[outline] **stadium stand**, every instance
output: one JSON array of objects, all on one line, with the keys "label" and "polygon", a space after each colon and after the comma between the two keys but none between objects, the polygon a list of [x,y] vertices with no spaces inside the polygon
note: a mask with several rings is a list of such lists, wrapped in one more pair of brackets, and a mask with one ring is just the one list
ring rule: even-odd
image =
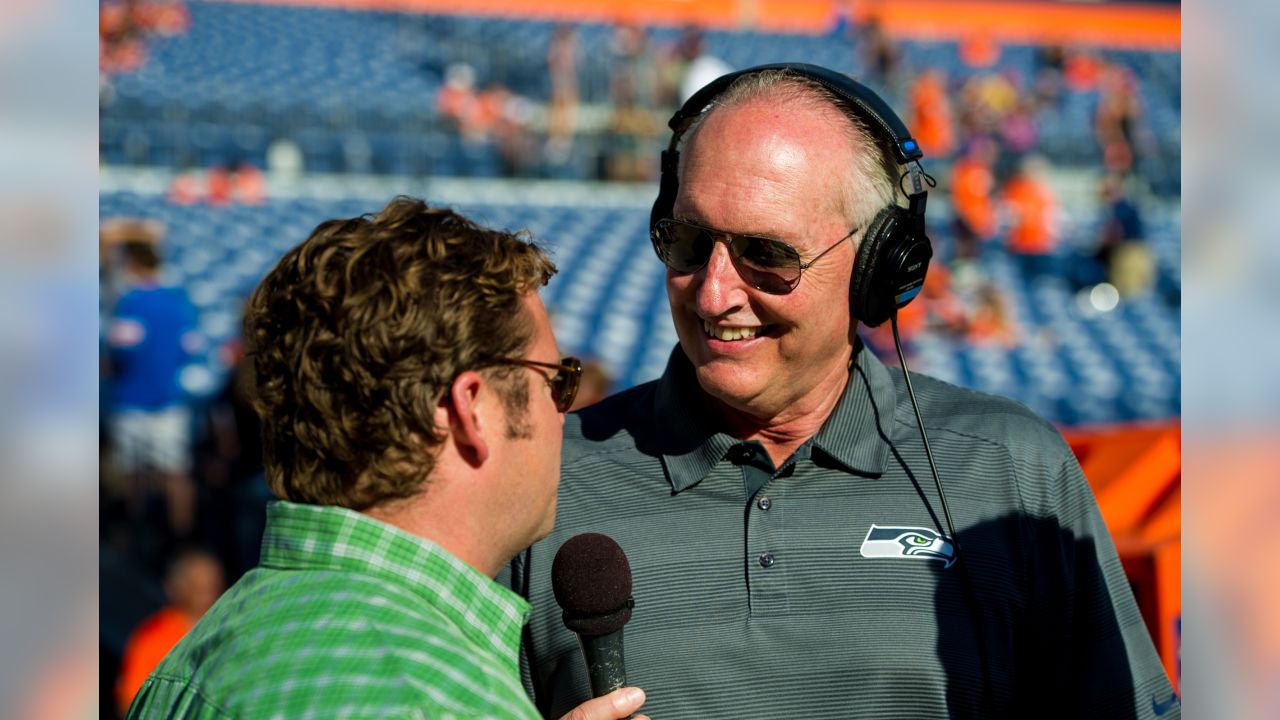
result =
[{"label": "stadium stand", "polygon": [[[1066,278],[1026,278],[1018,273],[1007,253],[984,254],[982,268],[1010,303],[1026,341],[1011,348],[967,345],[962,338],[930,333],[918,338],[914,368],[957,384],[1015,397],[1050,419],[1068,425],[1173,417],[1180,413],[1178,309],[1156,294],[1121,303],[1108,312],[1099,312],[1081,299]],[[544,186],[551,202],[506,202],[480,182],[469,195],[438,191],[428,199],[448,203],[498,228],[527,229],[550,248],[561,270],[544,293],[563,348],[602,360],[621,389],[658,376],[675,341],[663,285],[663,271],[646,238],[649,194],[644,188],[620,193],[622,199],[601,207],[589,186]],[[236,336],[240,305],[261,276],[283,252],[306,237],[320,220],[369,212],[397,191],[384,178],[330,179],[303,184],[305,196],[273,199],[263,206],[174,205],[155,192],[108,191],[101,194],[100,215],[150,218],[167,226],[170,281],[185,286],[201,314],[200,328],[213,349]],[[1158,224],[1155,243],[1165,283],[1177,283],[1177,217],[1171,215]],[[211,393],[226,373],[221,359],[213,352],[188,375],[189,389],[196,398]],[[347,197],[322,196],[316,189],[336,185],[350,193]]]},{"label": "stadium stand", "polygon": [[[185,34],[152,39],[147,60],[137,71],[112,74],[101,104],[103,161],[118,164],[200,167],[246,160],[262,165],[269,145],[283,139],[299,144],[310,171],[489,176],[499,175],[492,143],[463,144],[435,111],[435,100],[450,65],[462,63],[475,70],[477,87],[498,83],[531,102],[530,130],[545,135],[545,100],[551,95],[544,60],[556,25],[550,21],[522,20],[214,2],[191,2],[191,29]],[[1159,194],[1176,195],[1180,162],[1180,55],[1174,51],[1098,50],[1101,58],[1129,69],[1136,77],[1147,124],[1158,146],[1143,158],[1140,170]],[[800,59],[860,76],[869,70],[849,32],[814,34],[712,30],[705,34],[707,52],[734,67]],[[1091,134],[1099,97],[1096,87],[1066,91],[1060,106],[1043,109],[1037,117],[1044,153],[1057,164],[1097,163],[1101,157]],[[610,93],[610,63],[581,62],[579,71],[586,130],[570,164],[573,179],[594,178]],[[899,40],[905,71],[937,68],[958,82],[978,72],[963,62],[958,41]],[[1031,83],[1037,68],[1035,46],[1009,43],[1001,48],[996,67],[982,69]],[[600,23],[578,25],[583,58],[609,58],[614,27]],[[652,28],[648,32],[651,47],[672,46],[680,35],[677,28]],[[542,165],[531,174],[559,177],[557,169]],[[901,91],[890,86],[891,99]]]}]

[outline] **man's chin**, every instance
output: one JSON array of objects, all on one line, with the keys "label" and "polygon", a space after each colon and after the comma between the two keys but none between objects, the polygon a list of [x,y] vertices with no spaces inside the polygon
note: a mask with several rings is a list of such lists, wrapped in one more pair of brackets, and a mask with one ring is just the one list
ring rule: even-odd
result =
[{"label": "man's chin", "polygon": [[745,372],[739,364],[726,362],[722,358],[701,364],[695,363],[695,370],[700,387],[710,397],[731,408],[747,411],[752,400],[759,397],[764,388],[762,383],[758,382],[754,373]]}]

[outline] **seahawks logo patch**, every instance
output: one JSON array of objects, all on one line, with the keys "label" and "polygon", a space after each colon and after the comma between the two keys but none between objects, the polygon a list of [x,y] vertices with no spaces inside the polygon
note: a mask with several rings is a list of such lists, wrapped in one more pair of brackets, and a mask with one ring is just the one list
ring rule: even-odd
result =
[{"label": "seahawks logo patch", "polygon": [[948,568],[955,562],[955,549],[949,539],[934,530],[926,528],[894,526],[881,526],[873,524],[870,529],[860,548],[860,554],[867,558],[901,558],[939,561],[944,563],[944,568]]}]

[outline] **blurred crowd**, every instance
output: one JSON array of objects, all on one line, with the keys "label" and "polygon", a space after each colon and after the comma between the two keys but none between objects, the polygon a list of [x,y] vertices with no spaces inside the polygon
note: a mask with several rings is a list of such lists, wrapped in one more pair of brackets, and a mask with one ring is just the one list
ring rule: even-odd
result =
[{"label": "blurred crowd", "polygon": [[[711,35],[694,26],[674,33],[634,23],[615,24],[602,44],[598,29],[564,23],[550,30],[542,57],[526,46],[473,48],[448,37],[450,25],[427,23],[405,45],[435,47],[428,60],[421,60],[422,51],[406,48],[403,55],[439,86],[421,109],[422,119],[444,133],[432,140],[496,154],[497,168],[463,150],[459,175],[483,165],[479,175],[644,182],[656,179],[658,153],[667,135],[666,121],[677,107],[704,83],[735,68],[718,56],[711,45],[733,41],[723,33]],[[1004,50],[998,40],[978,34],[958,43],[959,67],[928,64],[905,49],[872,15],[854,22],[841,16],[827,41],[847,47],[847,60],[832,66],[869,84],[901,111],[934,166],[963,158],[987,165],[1001,186],[1016,171],[1020,157],[1037,151],[1052,158],[1060,148],[1045,153],[1041,137],[1048,115],[1060,119],[1065,96],[1087,94],[1096,98],[1094,125],[1096,153],[1072,149],[1114,175],[1146,181],[1146,163],[1160,150],[1144,114],[1140,81],[1132,69],[1089,47],[1040,46],[1032,66],[1000,61]],[[187,32],[192,16],[180,0],[112,0],[100,4],[100,39],[104,97],[111,94],[111,76],[134,71],[146,61],[148,39]],[[369,155],[368,139],[342,141],[345,155]],[[368,167],[369,158],[344,156],[337,165]],[[222,165],[239,166],[244,158],[223,158]],[[964,178],[981,181],[971,166]],[[198,107],[183,112],[199,117]],[[238,120],[253,125],[253,116]]]},{"label": "blurred crowd", "polygon": [[[546,55],[547,95],[522,97],[508,87],[496,61],[486,77],[462,60],[447,67],[435,111],[467,141],[494,141],[502,153],[506,175],[528,176],[565,158],[576,137],[603,135],[594,179],[643,181],[656,179],[656,152],[667,135],[666,120],[697,88],[734,68],[710,51],[704,31],[686,27],[674,41],[658,42],[648,28],[637,24],[615,25],[604,58],[595,58],[608,72],[608,98],[586,98],[580,33],[573,25],[556,27]],[[908,62],[897,41],[874,18],[839,29],[850,49],[848,65],[835,69],[851,72],[899,107],[933,162],[967,155],[974,143],[985,137],[996,143],[993,167],[1002,181],[1015,171],[1018,157],[1039,150],[1042,119],[1046,113],[1060,111],[1067,93],[1097,93],[1094,133],[1101,162],[1108,173],[1130,176],[1157,147],[1144,116],[1139,81],[1132,70],[1092,49],[1051,45],[1038,48],[1030,78],[1000,62],[1001,44],[989,37],[972,37],[959,45],[963,76],[947,77],[945,69]]]},{"label": "blurred crowd", "polygon": [[561,177],[567,173],[558,171],[573,159],[574,143],[585,133],[593,137],[593,156],[587,173],[592,179],[629,182],[649,181],[656,177],[658,146],[666,132],[665,121],[697,88],[733,68],[707,52],[702,30],[687,27],[673,43],[654,43],[647,28],[637,24],[619,24],[613,31],[604,63],[608,70],[608,102],[594,103],[584,101],[583,50],[578,29],[566,23],[554,29],[545,59],[549,96],[525,98],[507,87],[499,76],[480,81],[477,70],[463,60],[449,65],[434,106],[440,118],[466,143],[492,143],[498,148],[504,175],[519,177],[546,175]]},{"label": "blurred crowd", "polygon": [[[1084,295],[1100,288],[1120,299],[1144,297],[1155,291],[1158,274],[1156,258],[1147,242],[1143,208],[1151,192],[1141,161],[1159,151],[1144,117],[1139,84],[1130,68],[1107,61],[1090,49],[1046,45],[1036,49],[1034,70],[1030,78],[1000,65],[1001,46],[990,37],[974,36],[961,43],[959,54],[966,70],[961,77],[949,77],[941,67],[909,68],[893,39],[874,20],[848,31],[858,39],[868,84],[885,90],[926,152],[926,160],[950,206],[950,221],[932,226],[936,260],[921,298],[902,311],[899,330],[909,356],[913,339],[924,331],[957,338],[969,345],[1011,348],[1026,342],[1052,342],[1051,338],[1030,337],[1018,325],[1000,286],[983,272],[983,256],[1005,255],[1015,263],[1019,277],[1035,282],[1040,277],[1059,278]],[[1092,202],[1076,203],[1074,217],[1067,210],[1054,181],[1058,171],[1040,146],[1044,116],[1061,112],[1067,93],[1097,93],[1093,132],[1099,162],[1083,169],[1097,186]],[[867,340],[885,360],[896,361],[891,332],[885,328],[871,333]],[[1080,205],[1093,208],[1088,216],[1078,216]]]}]

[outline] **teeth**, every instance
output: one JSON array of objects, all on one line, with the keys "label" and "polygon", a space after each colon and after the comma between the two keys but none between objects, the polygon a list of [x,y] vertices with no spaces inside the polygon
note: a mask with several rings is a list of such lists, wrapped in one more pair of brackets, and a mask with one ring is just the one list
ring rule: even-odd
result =
[{"label": "teeth", "polygon": [[718,327],[708,321],[704,321],[704,330],[710,336],[723,341],[732,341],[752,338],[755,337],[760,328],[758,327],[739,327],[735,328],[725,327]]}]

